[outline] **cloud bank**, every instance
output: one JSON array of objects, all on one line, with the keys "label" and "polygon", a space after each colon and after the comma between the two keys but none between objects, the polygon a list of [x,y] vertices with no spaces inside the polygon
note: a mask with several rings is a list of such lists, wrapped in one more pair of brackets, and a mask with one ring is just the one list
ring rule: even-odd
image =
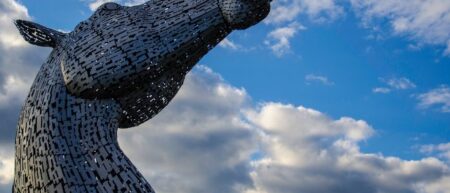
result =
[{"label": "cloud bank", "polygon": [[228,84],[217,74],[205,67],[200,67],[188,76],[185,84],[176,98],[164,111],[152,120],[138,128],[121,131],[119,139],[122,147],[154,186],[157,191],[162,193],[177,192],[197,193],[208,192],[271,193],[291,193],[303,192],[307,193],[348,192],[399,192],[436,193],[445,192],[450,180],[450,170],[447,164],[435,157],[430,157],[419,160],[404,160],[399,158],[361,152],[359,144],[369,139],[377,131],[366,122],[348,117],[334,119],[316,110],[293,105],[270,102],[252,106],[251,98],[243,89],[234,87]]},{"label": "cloud bank", "polygon": [[22,19],[31,20],[26,7],[13,0],[4,0],[0,2],[0,117],[2,117],[2,133],[0,136],[0,144],[13,141],[20,108],[16,108],[21,105],[24,100],[32,81],[41,63],[48,54],[48,49],[34,47],[25,42],[18,32],[13,22],[14,19]]}]

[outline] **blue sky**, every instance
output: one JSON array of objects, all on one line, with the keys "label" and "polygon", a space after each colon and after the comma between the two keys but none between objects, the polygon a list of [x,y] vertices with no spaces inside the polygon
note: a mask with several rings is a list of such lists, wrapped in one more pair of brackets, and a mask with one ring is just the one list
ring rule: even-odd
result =
[{"label": "blue sky", "polygon": [[[306,136],[300,136],[296,139],[287,139],[286,134],[300,132],[286,130],[304,124],[305,129],[327,128],[328,134],[313,138],[320,141],[332,138],[333,144],[312,143],[319,149],[299,150],[298,154],[307,156],[319,150],[331,152],[330,160],[340,160],[342,149],[333,150],[346,139],[352,148],[342,148],[359,158],[367,156],[387,164],[398,163],[392,168],[401,167],[410,160],[416,160],[411,167],[435,166],[439,172],[440,178],[415,182],[398,182],[404,186],[387,186],[379,179],[363,181],[361,187],[349,188],[356,181],[345,178],[339,190],[334,186],[321,192],[384,191],[446,193],[449,182],[450,133],[450,3],[445,0],[415,0],[411,1],[377,0],[280,0],[272,2],[272,13],[265,21],[247,30],[234,32],[223,42],[200,61],[201,67],[191,74],[180,95],[171,106],[152,122],[140,127],[141,131],[150,128],[178,128],[201,133],[189,140],[211,136],[208,129],[198,131],[184,128],[189,126],[188,119],[201,119],[204,112],[195,111],[193,117],[184,117],[179,125],[165,126],[169,112],[179,112],[182,105],[208,108],[207,104],[200,104],[189,89],[197,89],[213,98],[208,98],[209,112],[215,112],[219,115],[243,117],[243,123],[219,126],[218,133],[223,128],[232,128],[230,136],[241,136],[242,128],[255,127],[260,132],[294,141],[302,141]],[[14,119],[20,109],[20,105],[39,66],[50,50],[28,46],[23,43],[8,47],[8,43],[20,41],[16,36],[11,37],[6,35],[17,33],[7,20],[0,20],[0,35],[2,39],[0,81],[0,113],[6,128],[0,128],[4,134],[0,142],[9,148],[13,142]],[[238,192],[253,193],[276,192],[315,192],[309,188],[319,184],[294,184],[274,185],[278,181],[260,176],[281,174],[287,168],[280,152],[297,152],[291,148],[279,152],[273,150],[278,144],[252,133],[250,138],[226,138],[227,144],[238,149],[244,146],[251,158],[237,161],[250,168],[248,173],[211,173],[223,182],[241,187]],[[3,0],[0,9],[7,18],[25,18],[58,30],[71,31],[76,24],[90,16],[98,2],[87,0],[23,0],[19,1]],[[193,171],[174,169],[177,163],[169,161],[172,165],[153,161],[160,169],[144,169],[144,174],[160,192],[179,192],[174,186],[161,176],[177,176],[192,175]],[[142,157],[127,146],[136,145],[132,131],[127,131],[123,136],[124,148],[143,169],[147,159],[156,160],[149,154]],[[208,192],[206,184],[216,184],[205,175],[196,174],[199,182],[183,184],[192,192]],[[6,167],[11,161],[2,161],[0,184],[8,184],[11,178]],[[296,174],[282,174],[307,180],[312,174],[297,168]],[[274,174],[261,168],[269,162],[281,167]],[[225,88],[226,97],[215,92],[203,91],[200,88]],[[169,153],[176,146],[165,141],[154,145],[162,145]],[[337,167],[328,169],[335,177],[347,168]],[[10,149],[0,151],[0,159],[9,160]],[[227,155],[223,149],[210,148],[220,156]],[[290,121],[288,110],[300,113]],[[160,132],[168,139],[174,139],[171,132]],[[390,176],[389,172],[381,169],[373,172]],[[332,131],[335,127],[349,130],[343,133]],[[132,4],[140,1],[117,1],[123,4]],[[285,122],[293,124],[286,128],[277,122]],[[361,137],[354,138],[352,132],[361,133]],[[306,142],[298,142],[299,146],[308,146]],[[230,115],[224,112],[233,112],[239,115]],[[275,133],[272,128],[282,128]],[[297,166],[304,163],[292,161]],[[203,190],[193,187],[203,185]],[[14,67],[11,62],[21,63]],[[243,152],[234,152],[234,157]],[[210,160],[216,164],[221,160]]]},{"label": "blue sky", "polygon": [[[318,109],[334,117],[349,116],[369,121],[379,132],[375,137],[368,141],[366,148],[370,151],[375,152],[380,151],[390,155],[398,155],[410,158],[421,156],[417,152],[410,149],[415,143],[442,143],[448,141],[450,136],[450,120],[448,113],[444,113],[435,108],[422,109],[417,106],[419,102],[415,96],[440,86],[448,84],[450,80],[449,58],[442,55],[438,47],[430,46],[412,51],[407,47],[412,43],[404,37],[395,37],[388,33],[384,40],[374,40],[366,38],[374,33],[361,27],[359,20],[349,12],[345,17],[331,23],[319,24],[306,22],[308,29],[299,32],[291,41],[291,53],[278,57],[267,48],[259,48],[262,50],[236,53],[240,51],[217,49],[207,56],[203,62],[224,76],[226,80],[237,86],[244,87],[256,101],[279,101],[296,104]],[[245,32],[237,32],[229,38],[242,45],[258,46],[266,37],[266,33],[260,32],[271,30],[269,26],[260,25]],[[403,90],[394,90],[389,93],[374,93],[374,88],[389,87],[386,81],[405,78],[417,86]],[[307,81],[308,75],[326,77],[331,84],[318,80]],[[411,140],[420,136],[421,141]],[[252,38],[247,37],[251,34]]]}]

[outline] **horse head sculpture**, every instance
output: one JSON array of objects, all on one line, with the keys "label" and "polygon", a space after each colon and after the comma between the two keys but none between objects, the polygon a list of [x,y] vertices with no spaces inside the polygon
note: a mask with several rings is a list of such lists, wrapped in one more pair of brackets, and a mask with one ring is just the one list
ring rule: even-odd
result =
[{"label": "horse head sculpture", "polygon": [[41,68],[33,84],[22,110],[17,129],[16,142],[15,175],[13,192],[154,192],[152,188],[120,149],[117,140],[117,128],[129,128],[142,124],[160,112],[174,97],[182,85],[186,75],[198,61],[230,33],[237,29],[245,29],[259,22],[266,17],[270,10],[270,0],[152,0],[140,5],[128,7],[113,3],[107,3],[98,8],[90,18],[78,24],[72,32],[68,33],[59,32],[29,21],[17,20],[16,25],[26,41],[35,45],[54,48],[52,52]]}]

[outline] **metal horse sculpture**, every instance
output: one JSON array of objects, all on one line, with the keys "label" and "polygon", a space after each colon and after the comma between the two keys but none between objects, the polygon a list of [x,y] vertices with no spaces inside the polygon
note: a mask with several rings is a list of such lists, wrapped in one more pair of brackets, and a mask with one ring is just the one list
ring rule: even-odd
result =
[{"label": "metal horse sculpture", "polygon": [[17,20],[16,24],[23,37],[31,44],[54,48],[48,59],[43,65],[38,74],[23,107],[17,129],[16,144],[14,192],[155,192],[152,188],[121,150],[117,141],[117,128],[128,128],[136,126],[152,118],[168,104],[182,86],[185,76],[199,60],[204,55],[235,29],[245,29],[257,23],[268,15],[270,8],[269,0],[151,0],[141,5],[128,7],[113,3],[104,3],[88,20],[81,22],[71,33],[62,33],[28,21]]}]

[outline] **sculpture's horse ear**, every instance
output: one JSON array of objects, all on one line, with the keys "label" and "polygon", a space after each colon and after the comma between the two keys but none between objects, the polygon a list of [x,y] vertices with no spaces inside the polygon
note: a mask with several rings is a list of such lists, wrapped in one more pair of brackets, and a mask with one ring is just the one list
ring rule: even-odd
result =
[{"label": "sculpture's horse ear", "polygon": [[21,34],[27,42],[28,42],[34,45],[45,47],[50,47],[55,48],[57,44],[66,34],[49,28],[43,26],[29,21],[21,20],[15,20],[14,22]]}]

